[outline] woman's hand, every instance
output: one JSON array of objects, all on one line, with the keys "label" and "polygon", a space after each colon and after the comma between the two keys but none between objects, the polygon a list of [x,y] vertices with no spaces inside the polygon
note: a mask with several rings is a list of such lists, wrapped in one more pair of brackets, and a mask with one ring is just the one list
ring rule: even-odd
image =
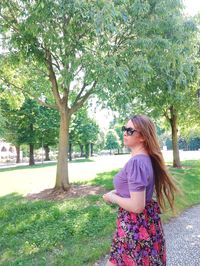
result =
[{"label": "woman's hand", "polygon": [[113,190],[103,195],[103,198],[106,203],[111,204],[115,203],[114,199],[115,193],[117,191]]},{"label": "woman's hand", "polygon": [[109,204],[113,203],[110,201],[110,194],[109,193],[111,192],[109,192],[103,195],[103,197],[104,201]]}]

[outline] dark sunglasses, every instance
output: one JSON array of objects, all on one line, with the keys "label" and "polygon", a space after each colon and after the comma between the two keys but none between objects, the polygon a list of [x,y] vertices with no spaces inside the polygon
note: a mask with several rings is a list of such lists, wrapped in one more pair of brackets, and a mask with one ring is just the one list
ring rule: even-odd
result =
[{"label": "dark sunglasses", "polygon": [[127,133],[128,136],[132,136],[134,132],[136,132],[138,131],[132,128],[128,128],[124,126],[122,126],[122,131]]}]

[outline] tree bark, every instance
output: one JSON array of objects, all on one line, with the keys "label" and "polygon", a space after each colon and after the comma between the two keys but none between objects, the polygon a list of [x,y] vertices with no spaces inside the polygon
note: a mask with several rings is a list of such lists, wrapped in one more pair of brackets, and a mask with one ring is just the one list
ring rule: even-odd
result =
[{"label": "tree bark", "polygon": [[89,152],[90,148],[89,150],[89,144],[85,144],[85,157],[86,159],[89,158]]},{"label": "tree bark", "polygon": [[90,155],[93,156],[93,143],[91,143],[90,146]]},{"label": "tree bark", "polygon": [[176,110],[172,105],[170,108],[170,122],[172,133],[172,138],[173,156],[173,167],[180,168],[181,168],[181,164],[180,160],[178,144],[178,134],[177,121],[178,115]]},{"label": "tree bark", "polygon": [[69,146],[69,161],[72,161],[72,143],[70,141]]},{"label": "tree bark", "polygon": [[34,156],[34,145],[33,144],[29,144],[29,165],[32,166],[30,165],[35,165]]},{"label": "tree bark", "polygon": [[83,144],[78,145],[80,146],[80,149],[81,153],[80,157],[83,157],[84,155],[84,148]]},{"label": "tree bark", "polygon": [[69,126],[70,118],[66,110],[63,107],[64,111],[63,109],[60,114],[61,115],[60,126],[59,138],[58,155],[57,171],[56,175],[56,179],[55,188],[58,189],[68,190],[70,188],[68,172],[68,151],[69,131]]},{"label": "tree bark", "polygon": [[46,161],[50,161],[50,159],[49,155],[50,149],[48,145],[44,145],[45,157],[44,161],[45,160]]},{"label": "tree bark", "polygon": [[16,163],[20,163],[20,146],[15,146],[16,150]]}]

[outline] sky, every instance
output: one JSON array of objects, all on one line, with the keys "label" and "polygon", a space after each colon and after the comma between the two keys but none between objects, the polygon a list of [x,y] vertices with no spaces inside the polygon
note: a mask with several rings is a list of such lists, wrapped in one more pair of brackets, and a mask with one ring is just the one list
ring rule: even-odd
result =
[{"label": "sky", "polygon": [[183,0],[184,6],[185,4],[186,14],[194,16],[192,15],[194,15],[198,13],[199,11],[200,13],[200,0]]}]

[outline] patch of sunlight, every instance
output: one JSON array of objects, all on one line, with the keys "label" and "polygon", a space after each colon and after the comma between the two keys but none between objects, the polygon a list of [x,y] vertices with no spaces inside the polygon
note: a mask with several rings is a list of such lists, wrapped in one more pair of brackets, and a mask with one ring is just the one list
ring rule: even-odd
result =
[{"label": "patch of sunlight", "polygon": [[87,231],[87,225],[90,218],[89,217],[89,213],[85,213],[81,215],[81,219],[77,219],[77,221],[74,225],[74,226],[76,233],[81,233],[83,231]]},{"label": "patch of sunlight", "polygon": [[192,229],[194,227],[192,225],[188,225],[187,224],[186,229]]},{"label": "patch of sunlight", "polygon": [[0,257],[0,259],[1,263],[2,263],[7,260],[11,259],[13,257],[13,253],[12,250],[6,250]]},{"label": "patch of sunlight", "polygon": [[29,243],[29,241],[25,241],[24,246],[19,250],[20,254],[24,254],[29,255],[35,253],[39,251],[39,249],[35,243]]}]

